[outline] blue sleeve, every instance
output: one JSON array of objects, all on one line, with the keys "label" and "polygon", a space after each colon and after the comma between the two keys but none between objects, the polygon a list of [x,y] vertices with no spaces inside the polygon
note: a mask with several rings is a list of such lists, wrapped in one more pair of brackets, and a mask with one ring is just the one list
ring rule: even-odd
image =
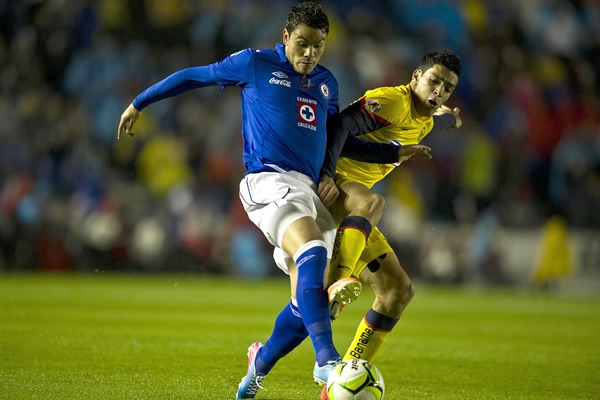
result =
[{"label": "blue sleeve", "polygon": [[214,85],[219,85],[223,87],[230,86],[242,86],[250,81],[254,80],[253,66],[252,59],[254,51],[250,49],[246,49],[229,56],[219,62],[205,66],[193,67],[181,70],[150,86],[136,97],[133,101],[133,106],[140,111],[151,104],[166,98],[175,96],[187,91],[198,88]]}]

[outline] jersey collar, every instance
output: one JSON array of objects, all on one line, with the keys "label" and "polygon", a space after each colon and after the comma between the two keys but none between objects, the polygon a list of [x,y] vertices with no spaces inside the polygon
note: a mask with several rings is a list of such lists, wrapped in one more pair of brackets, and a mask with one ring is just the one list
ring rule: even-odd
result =
[{"label": "jersey collar", "polygon": [[289,62],[285,54],[285,45],[281,44],[282,43],[277,43],[275,48],[280,57],[281,62]]}]

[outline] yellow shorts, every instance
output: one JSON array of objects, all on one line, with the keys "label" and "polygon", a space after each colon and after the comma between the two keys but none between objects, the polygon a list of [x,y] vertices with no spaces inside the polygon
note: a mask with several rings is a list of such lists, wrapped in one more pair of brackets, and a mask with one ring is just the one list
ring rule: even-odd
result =
[{"label": "yellow shorts", "polygon": [[366,266],[371,262],[382,255],[393,252],[393,250],[385,237],[375,225],[372,230],[367,241],[366,246],[361,255],[353,271],[352,275],[358,278]]}]

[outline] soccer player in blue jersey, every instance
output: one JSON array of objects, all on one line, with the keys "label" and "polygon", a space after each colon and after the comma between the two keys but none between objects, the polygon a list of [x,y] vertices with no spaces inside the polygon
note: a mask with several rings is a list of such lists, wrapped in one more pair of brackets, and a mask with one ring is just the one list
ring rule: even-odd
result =
[{"label": "soccer player in blue jersey", "polygon": [[153,103],[189,90],[213,85],[241,87],[242,134],[244,143],[243,157],[247,172],[240,184],[240,198],[251,221],[259,227],[272,245],[282,250],[294,260],[287,269],[290,278],[292,299],[277,316],[272,333],[265,343],[256,342],[248,348],[248,369],[238,388],[237,399],[254,398],[264,379],[276,362],[291,351],[309,335],[316,355],[313,377],[317,382],[326,382],[330,372],[341,359],[333,343],[327,295],[324,289],[324,274],[330,257],[337,226],[324,204],[334,200],[339,194],[335,185],[325,185],[327,192],[319,192],[318,185],[327,143],[326,122],[328,117],[338,113],[338,84],[331,72],[318,63],[324,51],[330,23],[320,6],[310,1],[305,1],[292,8],[288,15],[282,42],[273,49],[245,49],[207,66],[192,67],[176,72],[139,94],[121,116],[117,137],[125,134],[133,136],[133,127],[143,109]]}]

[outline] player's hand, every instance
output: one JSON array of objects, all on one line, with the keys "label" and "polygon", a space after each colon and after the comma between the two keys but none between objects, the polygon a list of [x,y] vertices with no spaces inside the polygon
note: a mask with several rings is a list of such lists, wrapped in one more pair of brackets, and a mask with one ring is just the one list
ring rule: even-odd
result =
[{"label": "player's hand", "polygon": [[428,159],[431,159],[432,157],[430,153],[432,148],[424,145],[418,144],[416,145],[408,145],[400,146],[398,152],[398,162],[403,162],[408,160],[415,155]]},{"label": "player's hand", "polygon": [[454,128],[458,128],[462,125],[462,121],[459,115],[460,111],[461,110],[457,107],[453,108],[453,109],[445,105],[443,105],[433,114],[436,115],[440,115],[448,113],[453,114],[456,120],[456,125],[455,123]]},{"label": "player's hand", "polygon": [[317,194],[326,207],[330,207],[337,199],[339,195],[339,191],[335,182],[330,176],[324,174],[319,181]]},{"label": "player's hand", "polygon": [[117,139],[120,139],[121,135],[126,133],[129,137],[134,137],[135,135],[132,130],[135,123],[140,116],[141,112],[136,109],[131,103],[126,110],[125,110],[121,116],[117,135]]}]

